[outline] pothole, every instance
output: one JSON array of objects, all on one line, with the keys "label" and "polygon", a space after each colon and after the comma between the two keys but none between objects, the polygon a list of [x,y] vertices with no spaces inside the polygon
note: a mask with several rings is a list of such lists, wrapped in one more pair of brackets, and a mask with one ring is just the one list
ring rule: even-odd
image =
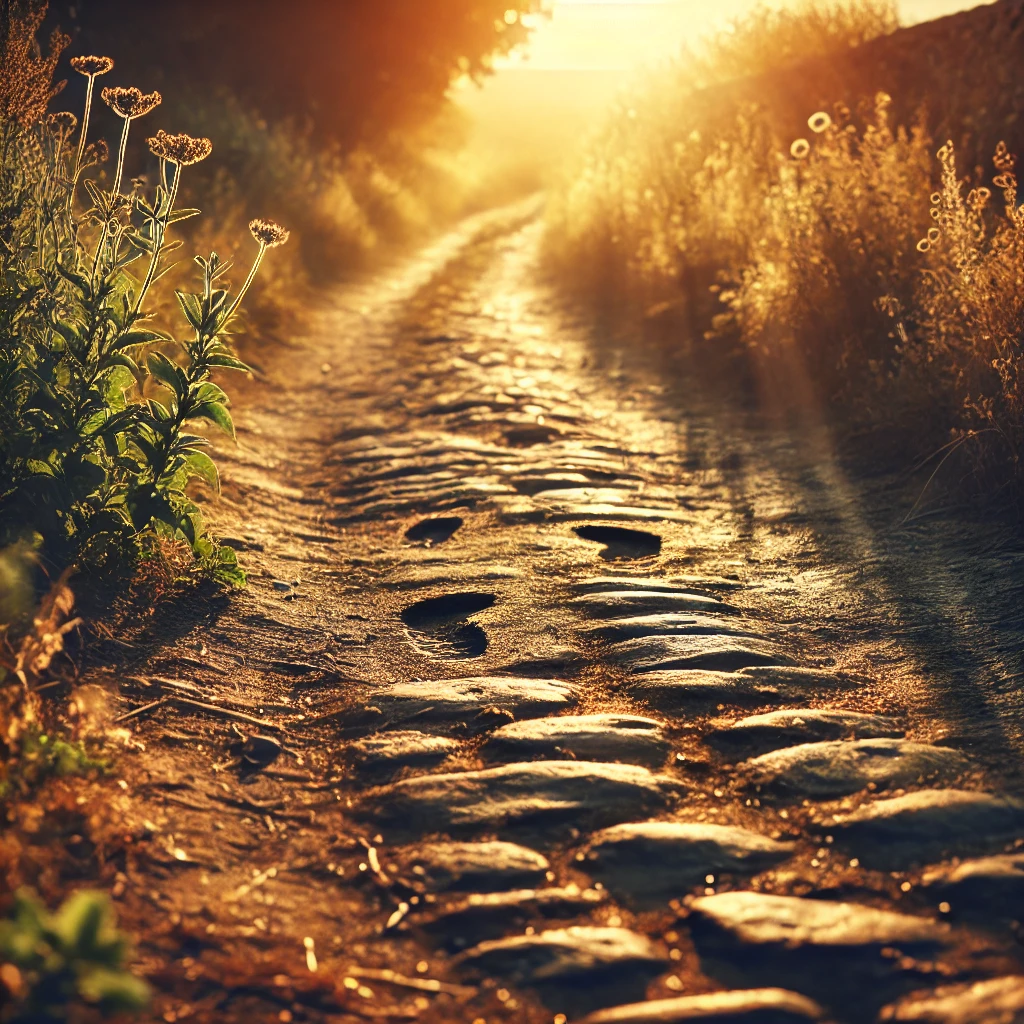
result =
[{"label": "pothole", "polygon": [[441,544],[450,539],[464,523],[463,519],[457,516],[426,518],[410,527],[405,533],[405,538],[409,541],[416,543],[422,543],[429,547]]},{"label": "pothole", "polygon": [[486,632],[477,624],[467,621],[469,617],[491,607],[495,601],[494,593],[478,592],[467,592],[426,599],[410,606],[401,613],[401,619],[408,629],[413,644],[423,653],[433,658],[452,660],[462,660],[480,657],[487,651],[488,639]]},{"label": "pothole", "polygon": [[613,526],[583,525],[574,528],[574,532],[583,539],[605,545],[605,549],[601,553],[601,557],[606,560],[635,559],[656,556],[661,552],[662,539],[659,535],[644,531]]}]

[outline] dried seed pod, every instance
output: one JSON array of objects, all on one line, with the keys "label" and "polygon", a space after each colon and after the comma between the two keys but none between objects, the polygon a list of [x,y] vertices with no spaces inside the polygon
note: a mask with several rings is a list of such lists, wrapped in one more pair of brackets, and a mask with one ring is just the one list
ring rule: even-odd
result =
[{"label": "dried seed pod", "polygon": [[135,87],[107,87],[102,90],[101,97],[116,114],[123,118],[130,120],[146,115],[162,102],[162,98],[159,92],[145,94]]},{"label": "dried seed pod", "polygon": [[78,56],[71,58],[70,63],[74,70],[88,77],[105,74],[112,70],[114,66],[114,62],[112,58],[104,56],[91,56]]},{"label": "dried seed pod", "polygon": [[273,221],[260,219],[255,219],[248,224],[250,231],[257,242],[268,248],[282,245],[288,240],[290,232],[280,225]]},{"label": "dried seed pod", "polygon": [[47,118],[47,125],[55,134],[68,133],[72,132],[78,124],[78,118],[71,112],[62,111],[49,114]]}]

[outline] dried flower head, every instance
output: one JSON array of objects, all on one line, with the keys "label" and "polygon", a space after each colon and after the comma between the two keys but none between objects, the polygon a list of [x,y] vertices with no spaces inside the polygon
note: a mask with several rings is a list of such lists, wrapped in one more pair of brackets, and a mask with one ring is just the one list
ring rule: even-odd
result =
[{"label": "dried flower head", "polygon": [[280,225],[273,221],[260,219],[255,219],[249,223],[249,228],[255,240],[263,246],[270,248],[283,244],[288,240],[290,232]]},{"label": "dried flower head", "polygon": [[808,156],[810,151],[810,143],[805,139],[801,138],[794,141],[790,148],[790,153],[792,157],[798,160],[802,160]]},{"label": "dried flower head", "polygon": [[162,102],[162,98],[159,92],[144,94],[136,87],[107,87],[102,90],[101,97],[116,114],[126,119],[133,119],[146,115]]},{"label": "dried flower head", "polygon": [[109,158],[110,153],[109,148],[105,140],[101,139],[87,145],[83,157],[83,164],[88,165],[106,162]]},{"label": "dried flower head", "polygon": [[81,74],[90,77],[107,73],[113,69],[114,63],[112,58],[104,56],[78,56],[71,58],[70,63],[73,69]]},{"label": "dried flower head", "polygon": [[827,130],[833,124],[832,119],[828,113],[823,111],[819,111],[812,115],[808,120],[808,125],[813,132],[817,133],[821,133]]},{"label": "dried flower head", "polygon": [[78,119],[74,113],[63,111],[49,114],[47,118],[47,126],[56,134],[69,133],[73,131],[78,123]]},{"label": "dried flower head", "polygon": [[147,140],[151,152],[161,158],[183,166],[188,166],[206,159],[212,151],[212,142],[206,138],[198,138],[183,134],[171,134],[159,129],[156,136]]}]

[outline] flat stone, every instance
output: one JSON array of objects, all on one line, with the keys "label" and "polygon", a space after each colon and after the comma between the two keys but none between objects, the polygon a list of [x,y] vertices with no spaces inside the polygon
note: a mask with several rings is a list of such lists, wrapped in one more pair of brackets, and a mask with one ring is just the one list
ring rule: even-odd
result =
[{"label": "flat stone", "polygon": [[504,725],[489,735],[482,749],[483,756],[490,761],[573,758],[590,761],[615,761],[656,766],[664,763],[670,751],[670,744],[660,723],[653,719],[631,715],[609,714],[594,714],[536,719]]},{"label": "flat stone", "polygon": [[681,591],[648,591],[627,589],[618,591],[602,591],[588,594],[572,599],[570,603],[584,614],[594,618],[610,618],[684,612],[728,612],[735,609],[716,598],[701,594]]},{"label": "flat stone", "polygon": [[952,778],[968,769],[971,763],[959,751],[898,739],[868,739],[806,743],[761,755],[738,766],[738,771],[746,783],[765,792],[787,797],[835,798],[859,791],[871,784],[896,787]]},{"label": "flat stone", "polygon": [[410,730],[401,730],[369,737],[352,743],[348,750],[354,764],[361,774],[374,779],[381,780],[390,778],[406,767],[415,768],[434,767],[459,750],[459,743],[451,739]]},{"label": "flat stone", "polygon": [[460,955],[456,962],[485,975],[506,978],[517,984],[536,988],[547,1003],[565,1012],[575,1013],[643,997],[647,984],[667,967],[667,959],[659,948],[645,936],[621,927],[575,926],[484,942]]},{"label": "flat stone", "polygon": [[769,868],[792,855],[794,844],[779,842],[744,828],[702,823],[647,822],[617,825],[599,832],[593,836],[585,855],[585,869],[615,895],[647,906],[659,904],[684,895],[695,886],[704,886],[707,874],[733,874],[752,875]]},{"label": "flat stone", "polygon": [[667,613],[663,614],[634,616],[613,620],[593,626],[585,631],[587,635],[612,643],[652,636],[693,636],[708,635],[752,637],[757,635],[739,625],[739,620],[732,620],[695,613]]},{"label": "flat stone", "polygon": [[903,736],[903,731],[892,718],[843,710],[809,709],[787,709],[747,717],[726,728],[714,730],[705,737],[705,742],[719,750],[732,754],[741,751],[753,753],[767,751],[808,742],[844,739],[890,738]]},{"label": "flat stone", "polygon": [[918,863],[934,862],[947,855],[992,851],[1017,838],[1024,829],[1024,804],[1010,798],[979,792],[950,789],[932,789],[872,802],[845,816],[837,816],[826,824],[838,842],[856,855],[866,867],[892,870]]},{"label": "flat stone", "polygon": [[904,986],[904,957],[932,957],[951,941],[948,924],[856,904],[745,891],[696,898],[690,906],[689,926],[704,972],[729,985],[779,985],[795,989],[823,1003],[845,1020],[867,1021]]},{"label": "flat stone", "polygon": [[426,892],[467,891],[490,893],[514,890],[543,881],[551,865],[542,854],[515,843],[499,841],[480,842],[443,842],[422,844],[396,851],[395,856],[403,876],[412,881],[415,887]]},{"label": "flat stone", "polygon": [[443,908],[420,925],[427,933],[433,935],[447,948],[454,951],[514,932],[522,932],[527,926],[558,919],[568,920],[588,912],[607,899],[607,894],[597,889],[582,889],[574,885],[562,888],[531,889],[485,894],[475,893]]},{"label": "flat stone", "polygon": [[377,820],[391,823],[397,828],[436,832],[448,829],[515,826],[532,822],[562,825],[611,824],[663,809],[682,788],[676,780],[639,766],[578,761],[540,761],[475,771],[422,776],[401,781],[371,792],[363,799],[362,812]]},{"label": "flat stone", "polygon": [[616,575],[587,578],[572,585],[572,589],[579,594],[601,592],[635,590],[650,592],[664,592],[673,593],[680,592],[699,593],[703,591],[730,590],[740,589],[743,585],[737,581],[720,577],[688,576],[666,577],[642,577]]},{"label": "flat stone", "polygon": [[943,986],[927,994],[915,993],[884,1009],[879,1018],[883,1021],[910,1021],[925,1024],[1014,1024],[1024,1018],[1024,976],[1008,976],[967,984]]},{"label": "flat stone", "polygon": [[777,988],[764,988],[720,992],[647,1001],[598,1011],[585,1017],[579,1024],[675,1024],[682,1021],[707,1021],[716,1024],[804,1024],[822,1019],[826,1013],[817,1003],[797,993]]},{"label": "flat stone", "polygon": [[502,722],[492,713],[495,709],[518,718],[537,717],[570,707],[576,702],[575,690],[570,684],[556,679],[493,676],[445,680],[404,682],[383,687],[367,696],[368,706],[363,717],[386,726],[394,726],[414,722],[417,726],[434,725],[464,727],[476,732]]},{"label": "flat stone", "polygon": [[609,660],[633,672],[646,672],[679,669],[694,669],[718,671],[732,671],[753,666],[786,664],[787,659],[781,656],[774,644],[751,639],[741,641],[728,636],[702,635],[661,636],[635,638],[613,645],[605,654]]},{"label": "flat stone", "polygon": [[522,579],[522,572],[516,568],[475,563],[454,564],[445,560],[432,560],[424,564],[404,568],[396,575],[382,582],[383,587],[399,590],[411,590],[431,588],[449,589],[455,585],[493,585]]},{"label": "flat stone", "polygon": [[950,904],[952,915],[957,918],[985,921],[997,920],[1018,921],[1024,920],[1024,852],[973,859],[931,870],[924,875],[922,883],[927,893]]}]

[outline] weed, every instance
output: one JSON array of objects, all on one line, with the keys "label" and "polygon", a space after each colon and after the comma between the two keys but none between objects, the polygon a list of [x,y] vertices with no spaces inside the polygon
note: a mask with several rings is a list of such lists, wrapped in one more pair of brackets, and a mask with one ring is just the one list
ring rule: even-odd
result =
[{"label": "weed", "polygon": [[69,897],[53,915],[27,889],[16,892],[10,918],[0,920],[0,990],[8,997],[0,1001],[0,1019],[7,1024],[66,1020],[68,1004],[80,1001],[108,1013],[142,1010],[147,1005],[150,993],[147,985],[124,968],[128,953],[127,939],[117,931],[113,911],[107,898],[99,892],[81,891]]},{"label": "weed", "polygon": [[124,121],[110,189],[82,174],[102,164],[106,148],[86,141],[95,77],[112,69],[109,57],[78,59],[74,68],[88,78],[87,103],[76,143],[74,117],[60,113],[41,121],[40,101],[33,98],[20,115],[0,121],[0,544],[37,536],[42,559],[57,566],[114,566],[137,557],[146,532],[182,537],[217,577],[234,584],[244,580],[231,551],[218,548],[204,531],[200,509],[186,491],[194,477],[218,487],[218,471],[194,425],[204,421],[234,436],[227,394],[212,378],[218,372],[248,369],[229,348],[228,333],[268,245],[254,230],[259,252],[242,288],[233,297],[223,283],[231,264],[216,255],[196,258],[202,284],[197,292],[178,290],[175,295],[190,332],[180,341],[156,327],[146,304],[151,288],[170,268],[169,257],[182,243],[168,238],[170,228],[200,212],[176,205],[185,169],[210,155],[209,140],[158,132],[149,145],[159,160],[159,181],[152,189],[136,178],[122,191],[131,126],[158,106],[161,95],[123,87],[103,88],[101,97]]}]

